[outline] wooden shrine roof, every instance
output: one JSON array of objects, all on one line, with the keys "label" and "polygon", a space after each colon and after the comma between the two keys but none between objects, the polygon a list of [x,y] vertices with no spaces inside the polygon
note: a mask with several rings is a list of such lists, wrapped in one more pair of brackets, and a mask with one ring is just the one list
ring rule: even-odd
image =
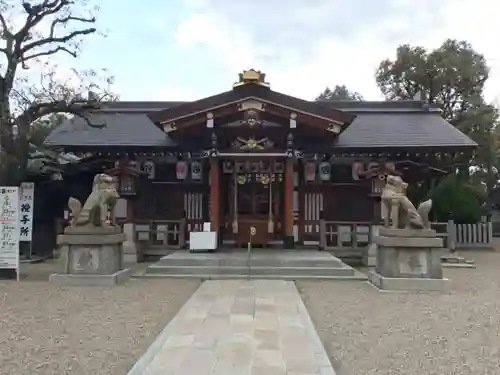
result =
[{"label": "wooden shrine roof", "polygon": [[[357,150],[391,148],[469,148],[478,146],[475,142],[443,119],[437,109],[428,107],[421,101],[382,101],[376,102],[364,101],[342,102],[308,102],[300,101],[324,108],[325,113],[332,111],[345,112],[356,115],[353,121],[339,136],[332,148]],[[45,141],[45,145],[53,147],[70,148],[89,148],[106,146],[137,147],[147,148],[151,147],[174,148],[178,144],[166,135],[150,118],[153,111],[161,112],[168,108],[172,109],[171,113],[183,113],[187,102],[131,102],[125,101],[102,103],[102,107],[88,114],[92,122],[107,123],[104,128],[90,128],[82,118],[75,117],[66,121],[53,131]]]}]

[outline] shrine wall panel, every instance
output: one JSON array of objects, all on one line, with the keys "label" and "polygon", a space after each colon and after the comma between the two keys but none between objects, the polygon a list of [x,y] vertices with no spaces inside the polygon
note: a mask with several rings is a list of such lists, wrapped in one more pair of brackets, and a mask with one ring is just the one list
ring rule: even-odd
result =
[{"label": "shrine wall panel", "polygon": [[330,221],[338,221],[366,222],[374,220],[374,199],[370,196],[371,190],[369,186],[356,184],[348,184],[344,185],[325,185],[323,188],[323,207],[325,220]]}]

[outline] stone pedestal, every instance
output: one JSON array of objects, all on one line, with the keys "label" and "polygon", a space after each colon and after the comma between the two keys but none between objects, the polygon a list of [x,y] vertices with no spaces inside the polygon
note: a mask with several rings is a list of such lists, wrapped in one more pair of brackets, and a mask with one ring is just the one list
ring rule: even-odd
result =
[{"label": "stone pedestal", "polygon": [[373,240],[377,247],[376,270],[370,274],[370,281],[380,289],[391,290],[402,290],[441,291],[445,289],[447,280],[443,278],[441,263],[441,257],[443,250],[443,240],[437,237],[435,231],[430,229],[422,230],[380,228],[378,236],[374,236]]},{"label": "stone pedestal", "polygon": [[60,273],[50,275],[50,281],[66,285],[88,286],[93,285],[106,286],[119,284],[126,281],[130,276],[131,270],[123,268],[123,243],[126,237],[117,226],[98,227],[88,226],[71,226],[66,228],[64,234],[58,236],[58,243],[61,255],[60,259],[62,268]]},{"label": "stone pedestal", "polygon": [[123,262],[126,264],[131,264],[136,263],[140,260],[140,256],[137,243],[135,241],[135,227],[134,223],[124,223],[123,226],[123,233],[125,236],[125,240],[123,243]]}]

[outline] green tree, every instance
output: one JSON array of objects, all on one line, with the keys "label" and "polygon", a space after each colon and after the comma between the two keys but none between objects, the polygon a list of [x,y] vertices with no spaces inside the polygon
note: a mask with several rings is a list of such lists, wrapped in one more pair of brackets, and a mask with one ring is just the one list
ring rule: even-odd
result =
[{"label": "green tree", "polygon": [[434,220],[442,222],[448,220],[450,214],[454,221],[458,223],[475,223],[479,221],[484,212],[482,208],[486,198],[486,194],[482,185],[476,185],[463,182],[451,174],[442,180],[428,195],[433,201],[432,211]]},{"label": "green tree", "polygon": [[488,78],[489,72],[485,57],[474,50],[470,44],[465,41],[459,41],[448,39],[440,47],[432,51],[428,51],[423,47],[404,45],[398,47],[395,60],[386,59],[381,62],[376,73],[376,83],[388,100],[412,100],[422,93],[428,104],[436,104],[440,106],[444,118],[454,124],[462,119],[462,117],[470,108],[481,104],[484,85]]},{"label": "green tree", "polygon": [[45,118],[36,120],[35,122],[31,124],[28,136],[28,141],[35,146],[39,147],[43,147],[43,143],[48,135],[68,117],[62,113],[53,113]]},{"label": "green tree", "polygon": [[[78,71],[74,69],[67,69],[65,77],[60,76],[63,67],[55,65],[54,58],[61,53],[78,58],[83,37],[96,33],[94,17],[87,17],[82,12],[93,11],[85,8],[86,0],[41,0],[35,3],[0,0],[0,52],[3,56],[0,73],[0,185],[18,185],[24,178],[27,166],[30,134],[33,136],[32,124],[42,121],[52,114],[61,113],[83,116],[84,110],[98,106],[99,101],[113,97],[109,90],[113,80],[104,73],[91,70]],[[89,126],[104,126],[104,124],[94,124],[87,120]],[[98,93],[90,96],[89,92]]]},{"label": "green tree", "polygon": [[471,45],[465,41],[458,41],[449,39],[436,49],[428,52],[424,47],[405,45],[399,46],[394,60],[388,59],[381,61],[376,74],[376,82],[382,92],[388,100],[411,100],[420,97],[430,104],[438,105],[442,111],[442,117],[468,135],[479,144],[479,149],[469,165],[461,168],[460,175],[469,177],[469,167],[473,166],[480,174],[488,173],[488,187],[492,187],[492,163],[494,152],[491,148],[493,140],[492,135],[498,121],[498,115],[495,107],[486,103],[483,97],[484,86],[488,78],[489,72],[485,57],[473,49]]},{"label": "green tree", "polygon": [[332,91],[329,87],[326,87],[324,91],[314,100],[319,101],[359,101],[363,100],[362,95],[357,92],[353,92],[348,89],[345,85],[336,85]]}]

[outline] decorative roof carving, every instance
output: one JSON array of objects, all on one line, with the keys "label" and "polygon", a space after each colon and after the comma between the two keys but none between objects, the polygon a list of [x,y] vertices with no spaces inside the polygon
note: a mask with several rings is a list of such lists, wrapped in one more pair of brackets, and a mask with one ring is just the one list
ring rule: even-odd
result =
[{"label": "decorative roof carving", "polygon": [[241,86],[247,84],[255,84],[260,85],[266,87],[270,87],[269,83],[265,82],[265,80],[266,74],[261,72],[262,71],[257,71],[253,69],[249,69],[251,70],[245,70],[241,73],[239,75],[239,82],[233,84],[233,87],[236,87]]},{"label": "decorative roof carving", "polygon": [[255,109],[249,109],[244,112],[243,117],[243,124],[253,127],[262,125],[262,120],[261,120],[259,111]]}]

